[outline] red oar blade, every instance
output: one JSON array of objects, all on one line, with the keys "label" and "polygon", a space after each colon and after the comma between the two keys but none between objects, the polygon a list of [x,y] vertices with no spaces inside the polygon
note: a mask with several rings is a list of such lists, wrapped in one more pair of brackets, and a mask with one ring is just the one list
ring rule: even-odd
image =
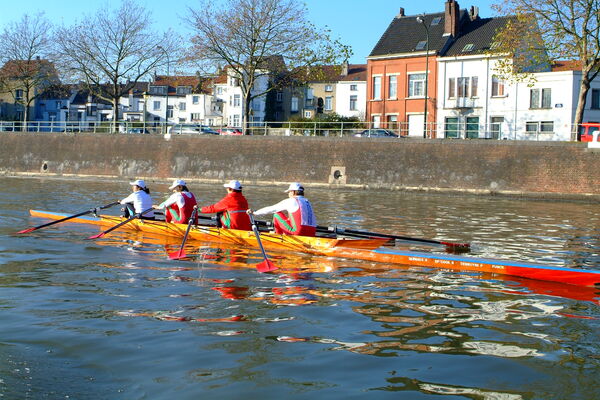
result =
[{"label": "red oar blade", "polygon": [[258,271],[262,273],[274,271],[278,269],[278,267],[268,259],[266,259],[262,262],[257,264],[256,267]]},{"label": "red oar blade", "polygon": [[187,257],[187,256],[186,252],[182,249],[176,250],[178,251],[168,253],[169,258],[173,260],[176,260],[181,259]]},{"label": "red oar blade", "polygon": [[86,239],[86,240],[90,240],[100,238],[104,236],[106,234],[103,232],[97,235],[91,236],[87,238]]},{"label": "red oar blade", "polygon": [[31,228],[29,228],[15,233],[19,234],[23,234],[31,232],[35,230],[37,228],[33,227]]}]

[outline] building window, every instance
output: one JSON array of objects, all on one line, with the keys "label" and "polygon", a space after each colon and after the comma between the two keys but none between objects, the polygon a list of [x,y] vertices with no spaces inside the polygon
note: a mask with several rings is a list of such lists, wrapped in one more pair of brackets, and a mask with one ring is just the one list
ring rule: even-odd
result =
[{"label": "building window", "polygon": [[180,102],[179,105],[179,110],[182,111],[186,111],[186,103],[184,102]]},{"label": "building window", "polygon": [[331,111],[333,108],[333,97],[329,96],[328,95],[325,99],[324,107],[325,111]]},{"label": "building window", "polygon": [[15,94],[15,100],[18,101],[22,101],[23,99],[24,93],[23,89],[16,89]]},{"label": "building window", "polygon": [[355,84],[351,84],[350,87],[350,91],[357,91],[358,89],[357,90],[357,85]]},{"label": "building window", "polygon": [[530,109],[551,109],[551,88],[544,88],[542,89],[531,89],[530,94]]},{"label": "building window", "polygon": [[549,133],[554,133],[554,125],[553,121],[543,121],[539,122],[535,121],[526,122],[526,133],[530,134]]},{"label": "building window", "polygon": [[472,138],[472,139],[480,137],[479,136],[479,117],[467,117],[466,120],[466,129],[465,136],[468,138]]},{"label": "building window", "polygon": [[388,85],[389,85],[388,90],[388,95],[389,99],[396,99],[397,97],[397,76],[393,75],[389,76]]},{"label": "building window", "polygon": [[159,111],[161,108],[161,102],[159,101],[154,101],[153,104],[153,111]]},{"label": "building window", "polygon": [[216,91],[217,95],[222,95],[224,91],[223,88],[224,87],[218,86],[217,85]]},{"label": "building window", "polygon": [[192,91],[190,86],[178,86],[176,89],[176,94],[179,95],[184,95],[191,94],[191,90]]},{"label": "building window", "polygon": [[201,113],[192,113],[191,116],[191,120],[194,121],[200,121],[202,118]]},{"label": "building window", "polygon": [[413,74],[409,75],[409,94],[408,92],[409,97],[424,97],[425,94],[424,91],[425,80],[426,74]]},{"label": "building window", "polygon": [[325,85],[325,92],[332,92],[333,90],[333,86],[331,85]]},{"label": "building window", "polygon": [[397,129],[398,125],[398,116],[396,115],[388,115],[387,118],[387,129],[391,129],[393,130]]},{"label": "building window", "polygon": [[291,100],[291,112],[295,113],[298,112],[298,102],[299,104],[298,97],[292,97]]},{"label": "building window", "polygon": [[357,96],[355,95],[351,95],[350,98],[350,102],[349,109],[352,111],[356,111],[357,109]]},{"label": "building window", "polygon": [[240,116],[239,114],[235,114],[233,117],[233,126],[235,127],[239,127],[241,125],[240,122]]},{"label": "building window", "polygon": [[504,121],[504,117],[491,117],[490,122],[490,128],[491,138],[494,139],[500,139],[502,132],[502,125]]},{"label": "building window", "polygon": [[161,95],[166,95],[167,93],[167,86],[150,86],[149,89],[150,94]]},{"label": "building window", "polygon": [[456,96],[456,78],[449,78],[448,81],[448,98],[451,99],[455,98]]},{"label": "building window", "polygon": [[192,99],[193,104],[195,105],[199,104],[199,96],[193,96]]},{"label": "building window", "polygon": [[456,117],[447,117],[445,120],[445,137],[448,138],[458,138],[459,136],[459,119]]},{"label": "building window", "polygon": [[591,109],[600,109],[600,89],[592,89],[591,94]]},{"label": "building window", "polygon": [[167,108],[167,118],[173,118],[173,106],[171,105],[170,104]]},{"label": "building window", "polygon": [[492,76],[492,97],[500,97],[505,95],[505,85],[504,80],[496,76]]},{"label": "building window", "polygon": [[380,76],[377,76],[373,77],[373,99],[376,100],[380,100],[381,98],[381,78]]},{"label": "building window", "polygon": [[283,100],[283,92],[279,91],[276,94],[276,101],[278,102],[282,102]]},{"label": "building window", "polygon": [[241,105],[241,95],[239,94],[235,94],[233,97],[233,106],[236,107],[240,107]]},{"label": "building window", "polygon": [[458,97],[462,98],[469,97],[477,97],[478,93],[478,77],[460,77],[456,78],[448,78],[448,98],[450,99]]},{"label": "building window", "polygon": [[311,118],[312,116],[312,112],[309,110],[305,110],[304,113],[304,118]]},{"label": "building window", "polygon": [[380,125],[381,119],[380,115],[373,115],[372,118],[372,128],[380,128]]}]

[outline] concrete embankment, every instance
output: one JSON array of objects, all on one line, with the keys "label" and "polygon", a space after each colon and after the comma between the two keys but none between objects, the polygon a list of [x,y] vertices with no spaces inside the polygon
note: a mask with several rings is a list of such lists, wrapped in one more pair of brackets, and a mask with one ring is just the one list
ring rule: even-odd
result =
[{"label": "concrete embankment", "polygon": [[0,133],[0,170],[5,175],[35,175],[123,180],[140,177],[153,181],[164,181],[176,177],[197,181],[211,182],[237,179],[246,184],[269,184],[300,181],[308,185],[329,185],[333,187],[436,191],[599,200],[600,196],[600,152],[589,151],[584,144],[545,142],[534,142],[348,138],[245,136],[241,137],[193,136],[177,135],[168,140],[161,136],[143,135]]}]

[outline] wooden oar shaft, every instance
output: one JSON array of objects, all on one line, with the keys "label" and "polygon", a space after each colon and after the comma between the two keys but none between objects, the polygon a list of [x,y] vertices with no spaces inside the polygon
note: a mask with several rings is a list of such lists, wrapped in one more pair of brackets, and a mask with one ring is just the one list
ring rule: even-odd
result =
[{"label": "wooden oar shaft", "polygon": [[83,212],[73,215],[57,220],[44,224],[17,232],[17,234],[29,233],[30,232],[46,227],[66,221],[72,219],[88,214],[93,213],[100,209],[105,209],[113,206],[119,204],[119,202],[114,202],[103,206],[92,208]]},{"label": "wooden oar shaft", "polygon": [[92,236],[87,238],[88,239],[96,239],[102,237],[111,232],[128,223],[137,218],[141,218],[141,216],[153,210],[153,208],[148,208],[150,209],[145,210],[140,213],[136,214],[133,216],[108,229],[97,235]]},{"label": "wooden oar shaft", "polygon": [[190,231],[192,225],[196,219],[196,216],[198,212],[198,208],[194,206],[194,209],[190,217],[186,231],[182,240],[181,247],[180,245],[179,251],[171,258],[181,258],[185,257],[185,253],[183,252],[186,241]]}]

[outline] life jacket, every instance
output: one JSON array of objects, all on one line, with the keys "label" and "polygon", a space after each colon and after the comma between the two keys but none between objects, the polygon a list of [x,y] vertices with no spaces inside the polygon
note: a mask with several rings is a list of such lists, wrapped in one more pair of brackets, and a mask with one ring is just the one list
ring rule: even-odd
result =
[{"label": "life jacket", "polygon": [[[184,206],[181,208],[175,203],[171,205],[166,208],[165,217],[166,221],[169,222],[187,224],[193,212],[194,206],[198,205],[197,204],[195,197],[191,192],[180,192],[184,200]],[[197,215],[194,222],[197,225]]]}]

